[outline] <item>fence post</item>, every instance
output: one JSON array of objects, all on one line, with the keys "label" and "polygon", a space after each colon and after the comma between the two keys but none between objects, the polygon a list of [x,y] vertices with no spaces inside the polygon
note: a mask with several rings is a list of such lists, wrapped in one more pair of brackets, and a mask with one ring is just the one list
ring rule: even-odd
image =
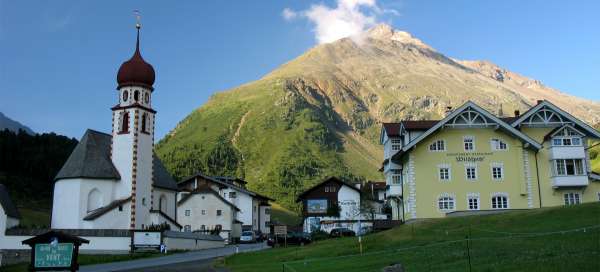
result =
[{"label": "fence post", "polygon": [[466,237],[466,243],[467,255],[469,268],[469,272],[473,271],[472,270],[471,260],[470,251],[470,242],[471,230],[471,226],[469,223],[469,231],[467,236]]}]

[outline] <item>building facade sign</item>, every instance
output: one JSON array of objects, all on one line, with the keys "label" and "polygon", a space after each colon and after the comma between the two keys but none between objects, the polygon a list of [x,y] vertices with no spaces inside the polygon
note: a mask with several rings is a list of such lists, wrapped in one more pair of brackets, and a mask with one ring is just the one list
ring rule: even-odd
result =
[{"label": "building facade sign", "polygon": [[455,158],[457,162],[480,162],[484,161],[487,156],[490,156],[494,154],[491,152],[460,152],[458,153],[448,153],[447,156],[449,157],[453,157]]}]

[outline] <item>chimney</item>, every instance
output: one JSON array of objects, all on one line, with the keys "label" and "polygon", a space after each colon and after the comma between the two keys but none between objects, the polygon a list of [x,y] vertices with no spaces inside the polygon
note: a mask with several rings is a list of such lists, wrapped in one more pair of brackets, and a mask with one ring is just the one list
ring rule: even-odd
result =
[{"label": "chimney", "polygon": [[537,104],[541,104],[544,100],[537,100]]},{"label": "chimney", "polygon": [[521,116],[520,115],[520,111],[519,110],[515,110],[514,112],[514,116],[517,117]]},{"label": "chimney", "polygon": [[452,106],[451,106],[447,106],[445,112],[445,116],[448,116],[451,112],[452,114],[453,108]]}]

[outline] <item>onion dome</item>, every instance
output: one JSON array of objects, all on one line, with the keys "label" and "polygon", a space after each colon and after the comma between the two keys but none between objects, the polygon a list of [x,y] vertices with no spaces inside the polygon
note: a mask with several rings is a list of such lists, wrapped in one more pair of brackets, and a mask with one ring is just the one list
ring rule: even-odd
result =
[{"label": "onion dome", "polygon": [[118,88],[129,86],[141,86],[153,89],[152,86],[155,80],[155,72],[152,66],[143,59],[140,53],[139,46],[139,24],[137,27],[137,34],[136,49],[134,54],[132,58],[122,64],[119,69],[117,76]]}]

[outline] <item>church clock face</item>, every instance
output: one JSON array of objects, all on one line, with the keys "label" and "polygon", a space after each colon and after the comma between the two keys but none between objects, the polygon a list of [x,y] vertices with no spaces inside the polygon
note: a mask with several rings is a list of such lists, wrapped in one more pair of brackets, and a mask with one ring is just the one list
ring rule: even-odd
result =
[{"label": "church clock face", "polygon": [[128,98],[128,91],[124,91],[123,94],[123,101],[126,102],[127,102]]}]

